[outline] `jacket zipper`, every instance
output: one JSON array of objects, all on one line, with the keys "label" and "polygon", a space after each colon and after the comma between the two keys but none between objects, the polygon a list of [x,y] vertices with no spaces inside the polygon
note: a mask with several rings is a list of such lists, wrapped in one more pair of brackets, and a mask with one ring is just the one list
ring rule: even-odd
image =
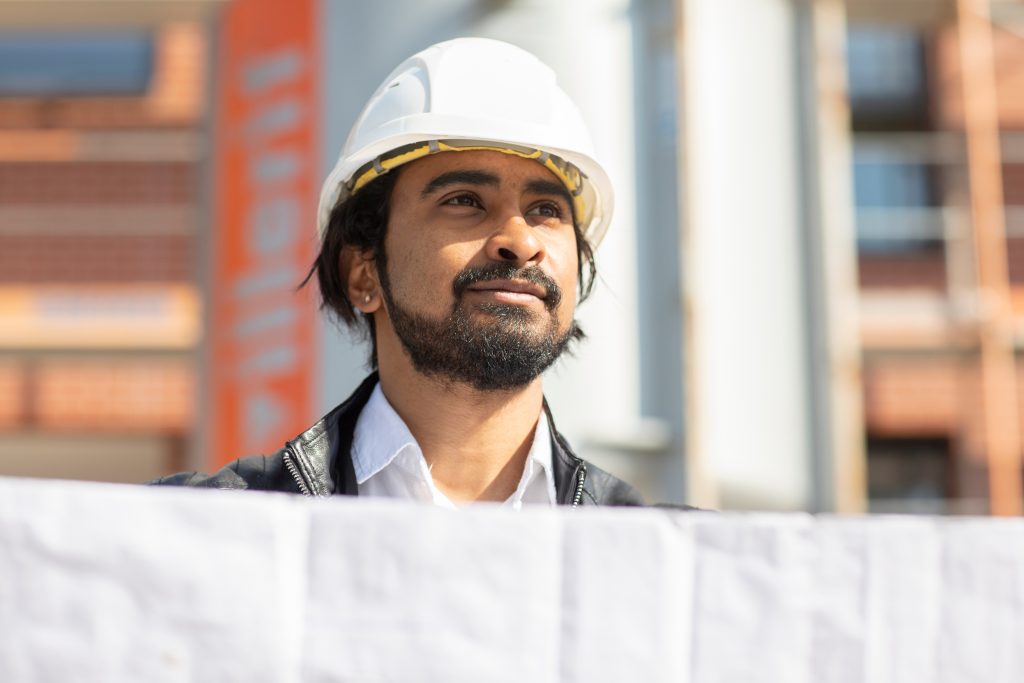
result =
[{"label": "jacket zipper", "polygon": [[286,447],[286,451],[283,457],[283,461],[286,468],[292,476],[298,485],[303,495],[312,496],[312,492],[299,472],[298,467],[293,458],[293,454],[290,447]]},{"label": "jacket zipper", "polygon": [[577,468],[577,483],[576,488],[572,502],[571,507],[575,508],[579,506],[582,498],[584,484],[586,477],[586,464],[582,460]]}]

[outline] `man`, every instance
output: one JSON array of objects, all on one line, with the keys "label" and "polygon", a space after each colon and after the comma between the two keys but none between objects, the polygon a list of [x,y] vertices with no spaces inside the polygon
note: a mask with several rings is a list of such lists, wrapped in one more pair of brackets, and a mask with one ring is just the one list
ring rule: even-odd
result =
[{"label": "man", "polygon": [[629,486],[577,457],[555,428],[542,394],[541,375],[582,332],[574,321],[577,291],[581,302],[589,292],[595,273],[592,253],[611,217],[612,195],[607,175],[594,159],[586,126],[548,67],[519,48],[493,40],[457,39],[430,47],[401,64],[376,91],[352,129],[336,167],[324,183],[319,212],[321,251],[307,280],[316,274],[323,306],[351,327],[365,329],[371,344],[370,365],[376,370],[346,401],[274,455],[239,459],[214,475],[180,474],[156,482],[164,484],[406,498],[452,507],[471,501],[500,501],[516,509],[526,503],[640,505],[640,496]]}]

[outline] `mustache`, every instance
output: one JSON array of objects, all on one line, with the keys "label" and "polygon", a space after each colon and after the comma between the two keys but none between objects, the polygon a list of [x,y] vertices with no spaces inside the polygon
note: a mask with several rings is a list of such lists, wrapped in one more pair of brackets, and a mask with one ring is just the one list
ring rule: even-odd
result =
[{"label": "mustache", "polygon": [[495,280],[520,280],[529,282],[543,287],[546,293],[544,299],[545,307],[550,310],[554,309],[560,303],[562,296],[562,291],[555,281],[536,265],[525,268],[519,268],[509,263],[493,263],[482,267],[468,267],[459,272],[453,280],[453,288],[456,299],[460,299],[464,291],[473,284]]}]

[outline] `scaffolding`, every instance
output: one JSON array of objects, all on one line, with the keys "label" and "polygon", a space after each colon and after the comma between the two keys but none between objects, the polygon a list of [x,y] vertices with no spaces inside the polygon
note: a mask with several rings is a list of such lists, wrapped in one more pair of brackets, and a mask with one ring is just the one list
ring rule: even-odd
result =
[{"label": "scaffolding", "polygon": [[980,382],[982,448],[986,462],[990,512],[996,515],[1020,515],[1022,508],[1020,419],[1013,296],[1008,259],[1008,215],[1014,219],[1013,229],[1020,231],[1021,207],[1005,207],[1003,170],[1004,150],[1019,162],[1017,150],[1001,135],[993,31],[994,22],[1009,29],[1019,25],[1021,6],[1018,2],[909,0],[898,2],[847,0],[850,22],[923,26],[955,25],[962,104],[962,141],[955,131],[885,133],[862,134],[863,143],[876,149],[896,148],[931,165],[962,165],[961,187],[948,190],[940,207],[893,207],[860,210],[861,236],[871,239],[938,240],[943,246],[946,280],[945,302],[939,307],[946,319],[937,345],[976,355]]},{"label": "scaffolding", "polygon": [[[1024,24],[1024,5],[1010,0],[793,0],[769,3],[740,0],[678,0],[677,33],[679,84],[683,294],[686,323],[687,463],[691,497],[697,504],[796,507],[843,512],[868,510],[868,489],[875,484],[864,442],[870,436],[941,441],[942,475],[930,480],[921,505],[892,508],[904,511],[1021,514],[1023,506],[1017,352],[1022,340],[1014,304],[1024,300],[1024,289],[1014,287],[1008,241],[1024,234],[1024,206],[1006,206],[1003,163],[1024,163],[1024,133],[1001,130],[998,91],[997,67],[1008,41]],[[945,384],[946,420],[880,424],[872,392],[878,366],[929,361],[954,377]],[[862,171],[872,165],[904,168],[895,175],[875,174],[883,202],[864,200]],[[916,195],[893,201],[892,179],[916,166]],[[886,398],[893,415],[926,414],[928,405],[898,406],[903,385]],[[852,90],[855,75],[874,92],[871,115]],[[941,84],[924,66],[938,54],[942,59]],[[856,44],[858,31],[879,33],[879,44]],[[759,335],[755,347],[735,343],[752,329]],[[875,72],[855,74],[866,55]],[[900,73],[916,69],[908,93]],[[891,281],[880,286],[870,278],[885,270]],[[1024,100],[1014,110],[1024,132]],[[757,33],[735,23],[741,12]],[[759,493],[773,487],[777,495],[770,500]]]}]

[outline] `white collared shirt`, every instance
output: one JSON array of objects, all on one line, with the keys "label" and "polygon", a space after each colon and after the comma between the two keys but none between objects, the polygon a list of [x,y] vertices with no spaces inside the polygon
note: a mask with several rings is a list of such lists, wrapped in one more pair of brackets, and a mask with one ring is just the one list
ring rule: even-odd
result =
[{"label": "white collared shirt", "polygon": [[[457,505],[436,487],[422,451],[407,426],[388,401],[378,383],[357,421],[353,437],[352,456],[359,496],[399,498],[427,502],[446,508],[456,509]],[[546,414],[542,412],[534,433],[534,439],[516,490],[503,504],[519,510],[523,504],[538,504],[553,505],[556,500],[553,475],[550,430]]]}]

